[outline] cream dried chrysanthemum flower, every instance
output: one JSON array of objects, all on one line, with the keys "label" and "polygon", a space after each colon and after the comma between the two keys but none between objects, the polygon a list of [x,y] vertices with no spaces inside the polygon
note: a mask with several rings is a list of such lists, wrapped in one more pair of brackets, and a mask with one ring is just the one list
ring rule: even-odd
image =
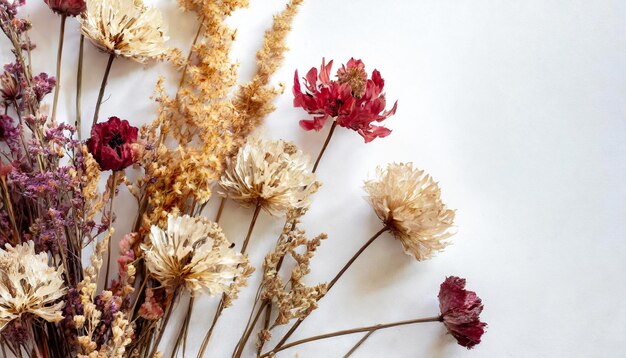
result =
[{"label": "cream dried chrysanthemum flower", "polygon": [[166,57],[170,50],[164,45],[168,38],[165,33],[165,27],[160,11],[153,7],[148,7],[144,5],[142,0],[87,0],[87,10],[80,16],[81,32],[99,48],[108,53],[130,58],[142,63],[149,59],[156,59]]},{"label": "cream dried chrysanthemum flower", "polygon": [[228,291],[233,281],[245,272],[247,268],[247,257],[234,251],[217,224],[201,218],[194,218],[187,215],[183,216],[177,216],[169,215],[167,232],[156,226],[151,226],[150,243],[141,245],[148,272],[166,288],[174,289],[182,286],[193,294],[200,291],[205,291],[210,295],[214,295]]},{"label": "cream dried chrysanthemum flower", "polygon": [[65,294],[66,290],[61,267],[57,269],[48,265],[48,255],[44,252],[35,255],[34,244],[31,240],[27,242],[13,247],[7,243],[6,249],[0,249],[0,330],[7,324],[13,320],[18,319],[26,313],[43,319],[49,322],[60,322],[63,318],[61,311],[64,305],[64,301],[59,301]]},{"label": "cream dried chrysanthemum flower", "polygon": [[435,252],[440,251],[446,247],[448,243],[446,239],[453,235],[449,230],[454,221],[455,212],[449,209],[441,201],[439,185],[424,171],[412,167],[412,163],[402,164],[393,163],[384,168],[377,168],[377,179],[366,181],[364,188],[369,195],[369,199],[377,215],[384,223],[395,237],[400,240],[406,252],[419,260],[431,258]]},{"label": "cream dried chrysanthemum flower", "polygon": [[320,185],[315,179],[315,175],[309,170],[309,159],[292,143],[281,140],[263,140],[257,137],[252,137],[242,146],[234,159],[228,161],[226,169],[219,182],[220,194],[236,201],[245,206],[259,205],[270,214],[277,215],[284,213],[289,210],[308,207],[311,195],[316,192]]}]

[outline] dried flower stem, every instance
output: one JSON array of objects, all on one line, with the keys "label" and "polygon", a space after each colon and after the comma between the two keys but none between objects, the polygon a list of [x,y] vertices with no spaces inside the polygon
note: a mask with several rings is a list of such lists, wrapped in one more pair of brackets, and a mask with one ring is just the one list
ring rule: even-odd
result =
[{"label": "dried flower stem", "polygon": [[371,330],[360,339],[343,357],[344,358],[348,358],[365,342],[375,331],[376,330]]},{"label": "dried flower stem", "polygon": [[[198,358],[202,357],[207,347],[211,337],[216,324],[225,308],[224,303],[225,298],[225,294],[223,294],[210,327],[202,342],[200,350],[198,354]],[[261,209],[261,205],[259,201],[255,207],[254,213],[250,224],[248,230],[247,234],[241,249],[241,254],[245,254],[251,235],[257,220],[259,214]]]},{"label": "dried flower stem", "polygon": [[178,296],[179,291],[179,287],[176,287],[173,291],[172,297],[169,303],[164,317],[159,328],[159,331],[153,343],[151,351],[148,357],[154,357],[158,350],[158,347],[163,336],[168,323],[175,304],[175,301]]},{"label": "dried flower stem", "polygon": [[113,62],[115,58],[115,54],[113,53],[109,55],[107,64],[104,75],[102,80],[98,97],[95,110],[94,115],[92,126],[96,124],[98,120],[99,112],[100,108],[103,98],[108,79]]},{"label": "dried flower stem", "polygon": [[[110,195],[111,195],[109,211],[109,223],[108,227],[109,235],[112,235],[113,211],[113,207],[115,195],[116,187],[116,172],[112,172],[112,175],[110,189]],[[105,276],[104,287],[106,288],[108,285],[109,271],[110,267],[111,249],[111,245],[112,237],[110,237],[108,241],[106,269],[105,270]]]},{"label": "dried flower stem", "polygon": [[195,298],[191,295],[189,302],[186,314],[183,322],[183,326],[178,335],[174,346],[172,352],[171,358],[174,358],[176,355],[182,341],[183,346],[182,351],[183,358],[185,356],[186,348],[187,337],[190,320],[191,314],[193,309]]},{"label": "dried flower stem", "polygon": [[[349,268],[364,251],[377,239],[379,236],[390,229],[386,226],[380,230],[365,243],[352,257],[343,267],[338,273],[330,282],[327,287],[326,295],[330,290]],[[305,319],[299,318],[290,329],[283,337],[275,347],[272,351],[276,351],[281,348],[290,337],[297,329]]]},{"label": "dried flower stem", "polygon": [[338,331],[311,337],[296,341],[285,345],[260,356],[263,357],[267,357],[280,351],[299,345],[310,342],[334,337],[364,332],[373,332],[379,330],[398,326],[407,325],[430,322],[438,322],[442,321],[442,316],[433,316],[435,317],[422,318],[402,321],[384,324],[380,324],[369,326]]},{"label": "dried flower stem", "polygon": [[81,108],[82,86],[83,58],[84,58],[84,36],[82,33],[80,37],[79,52],[77,71],[77,75],[76,100],[76,113],[75,126],[77,133],[77,137],[80,142],[81,138]]},{"label": "dried flower stem", "polygon": [[218,224],[221,218],[226,201],[226,199],[225,197],[221,197],[221,198],[218,210],[214,221]]},{"label": "dried flower stem", "polygon": [[55,122],[61,85],[61,70],[62,56],[64,40],[65,26],[67,17],[64,13],[61,18],[59,37],[59,42],[58,47],[56,69],[56,85],[53,103],[52,114],[52,122]]},{"label": "dried flower stem", "polygon": [[316,160],[313,168],[312,173],[315,173],[323,155],[331,139],[335,129],[337,125],[337,121],[335,119],[332,124],[331,128],[324,143],[322,148]]}]

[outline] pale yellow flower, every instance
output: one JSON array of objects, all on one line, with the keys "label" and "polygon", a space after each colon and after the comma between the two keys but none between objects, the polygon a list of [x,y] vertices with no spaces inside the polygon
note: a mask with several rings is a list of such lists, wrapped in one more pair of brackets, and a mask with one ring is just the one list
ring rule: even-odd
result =
[{"label": "pale yellow flower", "polygon": [[443,250],[448,244],[447,239],[453,235],[449,230],[454,223],[455,212],[447,208],[441,199],[439,186],[431,177],[423,171],[412,167],[412,163],[388,164],[387,169],[377,168],[377,179],[366,181],[364,188],[369,195],[369,200],[377,215],[390,230],[395,237],[400,240],[406,252],[419,260],[431,258],[435,252]]},{"label": "pale yellow flower", "polygon": [[45,320],[49,322],[60,322],[63,318],[61,310],[65,303],[59,300],[65,295],[66,290],[61,267],[57,269],[48,265],[48,255],[44,252],[35,255],[34,244],[31,240],[20,245],[13,247],[7,243],[6,249],[0,249],[0,330],[7,324],[13,320],[18,319],[23,315],[28,314]]},{"label": "pale yellow flower", "polygon": [[183,287],[193,294],[200,291],[205,291],[210,295],[215,295],[228,291],[233,281],[247,269],[247,257],[233,250],[217,224],[201,218],[194,218],[187,215],[183,216],[177,216],[169,215],[166,231],[156,226],[151,226],[150,243],[140,245],[144,253],[144,258],[150,275],[159,281],[164,287],[172,289],[179,287]]},{"label": "pale yellow flower", "polygon": [[219,181],[220,193],[225,196],[232,199],[245,206],[252,206],[258,204],[271,215],[279,215],[289,210],[308,207],[311,194],[317,191],[320,185],[315,179],[315,175],[309,170],[309,158],[291,143],[281,140],[263,140],[257,137],[252,137],[240,149],[236,157],[227,163],[227,168]]},{"label": "pale yellow flower", "polygon": [[87,0],[87,11],[80,16],[81,32],[101,50],[108,53],[129,58],[142,63],[149,59],[157,59],[165,57],[170,51],[164,44],[168,39],[160,11],[153,7],[146,7],[141,0]]}]

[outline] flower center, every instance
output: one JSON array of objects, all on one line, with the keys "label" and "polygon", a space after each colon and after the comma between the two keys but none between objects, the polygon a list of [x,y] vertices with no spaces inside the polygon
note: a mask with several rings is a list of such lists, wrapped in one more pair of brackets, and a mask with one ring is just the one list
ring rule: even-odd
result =
[{"label": "flower center", "polygon": [[349,68],[344,71],[339,71],[337,75],[339,83],[351,85],[350,86],[354,97],[359,98],[364,94],[366,86],[367,80],[367,74],[364,69],[356,67],[352,68]]},{"label": "flower center", "polygon": [[109,147],[110,147],[115,150],[116,150],[117,154],[121,156],[121,151],[120,147],[126,143],[119,132],[116,132],[111,138],[108,143]]}]

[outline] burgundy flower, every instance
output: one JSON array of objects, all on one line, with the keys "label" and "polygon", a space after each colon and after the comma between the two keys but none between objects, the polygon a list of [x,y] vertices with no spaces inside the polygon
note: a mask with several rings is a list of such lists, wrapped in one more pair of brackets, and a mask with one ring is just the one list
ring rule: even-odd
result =
[{"label": "burgundy flower", "polygon": [[62,15],[71,16],[78,16],[86,10],[86,5],[85,0],[43,0],[55,13]]},{"label": "burgundy flower", "polygon": [[337,71],[337,80],[331,80],[330,76],[333,60],[326,64],[323,59],[319,72],[315,67],[309,71],[304,79],[305,92],[302,92],[297,70],[295,74],[293,91],[294,97],[294,106],[302,108],[310,114],[314,115],[313,119],[300,121],[301,127],[306,130],[320,130],[330,116],[334,118],[340,126],[354,130],[362,136],[367,143],[378,137],[384,137],[392,133],[388,128],[373,125],[372,122],[381,122],[395,113],[397,106],[397,101],[390,111],[385,111],[386,101],[383,91],[384,82],[378,70],[373,71],[371,78],[368,78],[363,61],[352,58]]},{"label": "burgundy flower", "polygon": [[134,163],[136,159],[134,145],[137,139],[138,132],[138,128],[131,126],[128,121],[119,119],[118,117],[110,117],[108,121],[94,125],[91,131],[91,136],[87,141],[87,146],[89,151],[100,166],[102,170],[110,170],[117,171],[122,170]]},{"label": "burgundy flower", "polygon": [[480,315],[483,309],[481,299],[472,291],[465,290],[465,279],[453,276],[447,278],[441,285],[438,297],[440,302],[440,308],[443,322],[450,334],[452,334],[460,345],[470,349],[481,342],[481,336],[484,334],[487,324],[480,321]]}]

